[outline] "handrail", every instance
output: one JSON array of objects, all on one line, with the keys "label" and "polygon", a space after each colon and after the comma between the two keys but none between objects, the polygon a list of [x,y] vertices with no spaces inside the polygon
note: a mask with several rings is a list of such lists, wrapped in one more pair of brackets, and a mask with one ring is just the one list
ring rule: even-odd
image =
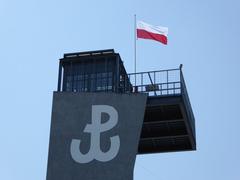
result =
[{"label": "handrail", "polygon": [[[127,74],[130,81],[133,86],[132,90],[134,90],[134,92],[139,92],[150,93],[147,95],[152,96],[154,96],[176,94],[176,95],[181,93],[181,79],[180,77],[181,65],[180,68],[171,69],[165,70],[149,71],[145,72],[131,73]],[[136,81],[135,83],[135,78],[132,77],[136,77]]]},{"label": "handrail", "polygon": [[176,69],[161,70],[149,71],[140,72],[134,73],[128,73],[128,75],[134,75],[137,74],[135,75],[139,74],[152,73],[156,72],[160,72],[173,71],[177,71],[181,70],[178,68],[174,68]]}]

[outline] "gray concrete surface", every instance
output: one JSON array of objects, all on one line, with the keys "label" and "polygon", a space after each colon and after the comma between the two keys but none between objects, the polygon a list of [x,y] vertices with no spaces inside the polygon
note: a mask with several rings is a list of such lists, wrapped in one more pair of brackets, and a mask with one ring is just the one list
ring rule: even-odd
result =
[{"label": "gray concrete surface", "polygon": [[[144,94],[126,94],[104,93],[81,93],[59,92],[54,92],[52,114],[50,138],[48,163],[47,174],[47,180],[133,180],[133,173],[142,124],[143,122],[147,96]],[[106,112],[96,112],[97,108],[103,111],[105,106]]]}]

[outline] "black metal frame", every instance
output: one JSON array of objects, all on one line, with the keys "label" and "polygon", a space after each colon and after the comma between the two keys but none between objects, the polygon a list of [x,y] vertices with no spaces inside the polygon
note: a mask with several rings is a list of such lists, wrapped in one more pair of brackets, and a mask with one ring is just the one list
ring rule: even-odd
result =
[{"label": "black metal frame", "polygon": [[[155,71],[132,73],[127,74],[122,62],[119,56],[117,56],[118,60],[116,62],[116,67],[117,66],[115,74],[116,74],[113,85],[113,92],[122,93],[148,93],[148,96],[152,96],[177,95],[184,93],[187,95],[186,85],[185,84],[181,67],[176,69],[172,69]],[[60,60],[59,66],[58,85],[57,91],[64,91],[63,88],[62,78],[63,76],[62,70],[63,68],[63,64],[67,62],[73,64],[76,57],[82,56],[81,57],[89,55],[88,53],[82,53],[76,54],[73,53],[69,54],[64,55],[65,58]],[[185,101],[189,102],[188,96]],[[71,57],[71,62],[67,58]],[[134,81],[136,76],[136,83]],[[110,52],[106,53],[110,55]],[[95,54],[91,52],[90,54]],[[96,54],[100,54],[96,52]]]},{"label": "black metal frame", "polygon": [[[182,71],[182,65],[175,69],[141,72],[127,74],[119,53],[115,53],[113,49],[107,49],[109,50],[94,51],[64,54],[64,58],[60,59],[57,91],[65,91],[75,92],[75,87],[77,85],[76,92],[101,92],[130,93],[147,93],[148,95],[141,137],[140,139],[138,153],[141,154],[157,152],[166,152],[184,150],[196,150],[195,120]],[[107,73],[112,72],[112,80],[111,89],[108,88],[108,81],[109,75],[99,75],[102,73]],[[81,86],[82,82],[76,85],[76,79],[79,80],[77,76],[81,76],[84,75],[84,85]],[[67,91],[66,88],[66,78],[70,78],[69,83],[71,86]],[[103,88],[107,77],[107,88]],[[86,88],[85,82],[86,80],[89,88]],[[87,66],[81,66],[81,64],[87,64]],[[155,118],[153,111],[157,114]],[[92,84],[97,83],[92,86]]]},{"label": "black metal frame", "polygon": [[[103,83],[104,83],[104,79],[108,81],[112,78],[112,89],[108,89],[108,87],[104,89],[104,87],[102,91],[110,91],[118,93],[120,89],[119,86],[120,86],[122,82],[120,82],[120,76],[124,76],[126,73],[124,66],[119,54],[115,53],[113,49],[107,49],[109,50],[93,51],[86,52],[72,53],[64,54],[64,56],[61,60],[60,58],[59,67],[58,82],[57,91],[66,91],[66,76],[67,72],[65,68],[65,67],[69,66],[74,67],[78,64],[81,64],[90,63],[92,68],[95,68],[91,74],[91,75],[95,76],[93,77],[84,77],[85,81],[89,81],[90,82],[95,77],[94,81],[94,82],[99,84],[99,80]],[[105,66],[109,63],[114,63],[105,69],[106,73],[108,71],[114,72],[110,78],[107,74],[107,77],[97,77],[98,69],[96,68],[99,68],[97,64],[101,58],[105,60],[104,61],[103,63]],[[72,78],[76,75],[77,75],[74,69],[70,68],[69,72],[71,72],[70,76],[72,76]],[[89,90],[89,88],[88,87],[85,91],[86,92],[94,92],[94,90]],[[75,87],[71,87],[68,91],[74,91]],[[74,86],[74,78],[72,82],[71,86]],[[95,89],[96,93],[102,90]],[[84,72],[81,72],[85,75],[89,75],[90,74],[85,74],[85,70]],[[82,90],[78,89],[76,90],[82,92],[84,92]],[[128,84],[130,84],[130,81],[128,80]],[[113,60],[109,61],[109,58],[111,59]]]}]

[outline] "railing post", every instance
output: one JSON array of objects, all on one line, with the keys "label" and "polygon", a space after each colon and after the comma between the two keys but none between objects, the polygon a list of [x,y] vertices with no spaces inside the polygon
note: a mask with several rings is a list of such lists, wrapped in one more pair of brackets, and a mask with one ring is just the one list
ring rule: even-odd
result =
[{"label": "railing post", "polygon": [[169,89],[168,76],[168,71],[167,69],[167,96],[169,94],[169,90],[168,89]]},{"label": "railing post", "polygon": [[180,64],[179,68],[180,72],[180,84],[181,88],[180,86],[181,92],[182,93],[184,92],[183,89],[184,84],[183,86],[184,81],[183,83],[183,77],[182,70],[183,64]]},{"label": "railing post", "polygon": [[131,83],[131,74],[128,75],[128,76],[130,84],[129,85],[129,91],[132,92],[132,86],[130,85]]}]

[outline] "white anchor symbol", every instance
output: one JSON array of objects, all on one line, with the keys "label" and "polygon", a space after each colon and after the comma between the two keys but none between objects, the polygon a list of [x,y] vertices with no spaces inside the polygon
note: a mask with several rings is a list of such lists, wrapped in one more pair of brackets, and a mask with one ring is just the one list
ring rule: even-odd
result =
[{"label": "white anchor symbol", "polygon": [[[117,124],[118,120],[118,113],[114,107],[107,105],[93,105],[92,108],[92,122],[91,124],[87,124],[84,130],[84,132],[89,133],[91,133],[91,140],[90,149],[88,153],[84,154],[82,154],[80,150],[80,146],[81,140],[79,139],[72,139],[71,144],[70,150],[73,160],[79,163],[88,163],[95,159],[102,162],[106,162],[111,160],[116,157],[119,151],[120,145],[120,138],[118,135],[111,137],[110,138],[111,145],[108,151],[107,152],[103,152],[100,148],[100,136],[101,132],[107,131],[111,129]],[[101,114],[106,112],[109,116],[109,120],[105,123],[101,123]]]}]

